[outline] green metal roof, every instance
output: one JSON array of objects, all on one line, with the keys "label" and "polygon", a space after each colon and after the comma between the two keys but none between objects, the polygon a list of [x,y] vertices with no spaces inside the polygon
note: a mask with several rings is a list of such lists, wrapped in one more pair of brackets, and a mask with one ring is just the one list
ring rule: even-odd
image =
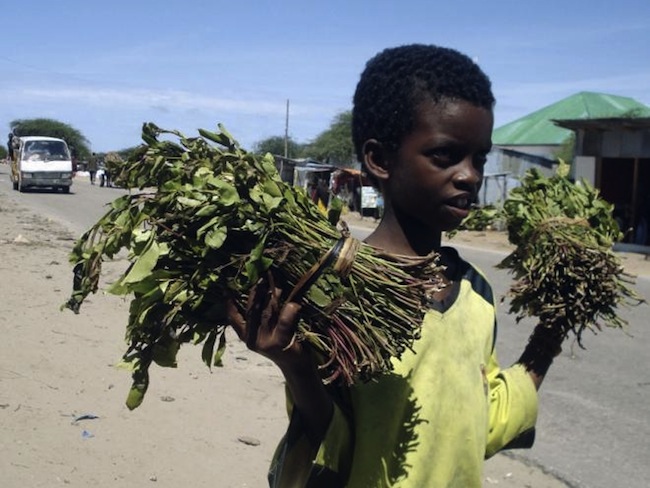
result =
[{"label": "green metal roof", "polygon": [[631,116],[636,117],[650,117],[650,107],[643,104],[631,98],[591,92],[580,92],[500,127],[494,130],[492,137],[494,145],[560,145],[571,135],[572,131],[555,125],[553,120],[570,119],[584,119]]}]

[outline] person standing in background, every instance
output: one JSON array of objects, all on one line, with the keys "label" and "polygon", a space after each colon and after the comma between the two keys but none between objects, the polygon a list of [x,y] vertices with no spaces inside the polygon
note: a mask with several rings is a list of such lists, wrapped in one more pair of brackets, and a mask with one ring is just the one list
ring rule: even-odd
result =
[{"label": "person standing in background", "polygon": [[89,176],[91,185],[94,185],[95,183],[96,174],[98,169],[98,165],[96,153],[93,152],[91,157],[88,163],[87,169],[89,173]]},{"label": "person standing in background", "polygon": [[7,144],[8,150],[8,159],[11,161],[13,158],[13,148],[12,146],[13,132],[10,132],[8,135],[8,140]]},{"label": "person standing in background", "polygon": [[15,129],[8,134],[8,139],[7,143],[8,149],[8,156],[9,162],[13,161],[15,155],[19,145],[18,137],[15,133]]}]

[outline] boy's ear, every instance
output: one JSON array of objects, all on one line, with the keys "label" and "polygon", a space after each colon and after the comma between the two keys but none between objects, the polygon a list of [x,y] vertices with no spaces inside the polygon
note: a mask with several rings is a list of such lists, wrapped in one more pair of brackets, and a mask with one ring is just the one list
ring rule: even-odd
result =
[{"label": "boy's ear", "polygon": [[364,143],[363,148],[364,164],[368,172],[373,176],[380,181],[385,181],[389,176],[389,168],[387,151],[381,143],[375,139],[369,139]]}]

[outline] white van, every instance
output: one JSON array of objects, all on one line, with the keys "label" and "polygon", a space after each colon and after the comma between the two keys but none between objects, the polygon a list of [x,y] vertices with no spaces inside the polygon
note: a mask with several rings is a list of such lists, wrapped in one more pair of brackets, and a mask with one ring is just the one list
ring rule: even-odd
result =
[{"label": "white van", "polygon": [[63,139],[41,136],[26,136],[18,138],[18,146],[15,150],[14,158],[11,164],[11,179],[14,190],[22,191],[31,187],[47,187],[55,189],[59,188],[65,193],[69,193],[72,184],[73,166],[71,155],[68,146]]}]

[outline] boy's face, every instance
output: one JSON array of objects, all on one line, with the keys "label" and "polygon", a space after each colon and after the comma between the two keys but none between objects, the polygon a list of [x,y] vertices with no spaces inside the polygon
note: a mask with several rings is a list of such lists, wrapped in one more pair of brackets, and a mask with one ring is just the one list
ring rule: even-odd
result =
[{"label": "boy's face", "polygon": [[471,204],[476,202],[483,177],[484,164],[491,147],[491,137],[493,125],[493,112],[464,101],[445,100],[438,103],[424,102],[416,112],[414,130],[404,137],[396,153],[388,157],[389,176],[385,182],[386,199],[390,198],[393,210],[397,216],[409,219],[427,233],[440,233],[456,228],[467,215]]}]

